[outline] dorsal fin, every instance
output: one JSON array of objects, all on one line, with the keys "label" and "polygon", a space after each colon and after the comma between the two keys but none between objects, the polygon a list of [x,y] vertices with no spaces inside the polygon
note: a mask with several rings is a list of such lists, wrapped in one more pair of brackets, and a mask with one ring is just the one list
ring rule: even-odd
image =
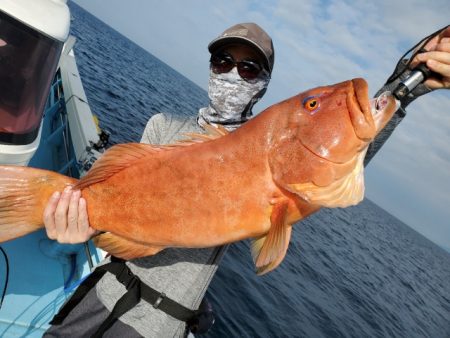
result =
[{"label": "dorsal fin", "polygon": [[216,138],[229,134],[229,132],[224,126],[220,125],[217,125],[207,124],[202,127],[207,131],[207,134],[211,136],[217,136],[214,138]]},{"label": "dorsal fin", "polygon": [[145,157],[157,153],[163,149],[160,147],[138,143],[130,143],[126,144],[119,144],[112,147],[105,152],[101,158],[97,160],[89,171],[72,189],[82,189],[86,187],[103,181],[117,173],[129,167],[137,161]]},{"label": "dorsal fin", "polygon": [[103,181],[131,165],[142,158],[157,152],[199,143],[209,140],[214,140],[228,134],[228,131],[222,126],[205,125],[206,134],[194,133],[186,133],[191,138],[171,145],[164,145],[158,146],[139,143],[135,143],[119,144],[112,147],[106,151],[100,159],[96,161],[86,176],[83,177],[72,189],[82,189],[86,187]]},{"label": "dorsal fin", "polygon": [[201,143],[207,141],[217,139],[229,133],[230,132],[220,125],[215,125],[207,124],[203,126],[206,133],[182,133],[188,138],[179,141],[173,145],[169,145],[169,147],[186,146],[193,144]]}]

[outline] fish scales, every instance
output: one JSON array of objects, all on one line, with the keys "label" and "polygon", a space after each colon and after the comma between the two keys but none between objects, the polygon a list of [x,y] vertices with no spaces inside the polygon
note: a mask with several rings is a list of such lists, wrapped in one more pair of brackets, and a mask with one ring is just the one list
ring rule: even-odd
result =
[{"label": "fish scales", "polygon": [[228,134],[221,130],[207,126],[212,135],[191,135],[192,141],[170,146],[158,146],[143,144],[125,144],[112,147],[94,165],[87,175],[79,181],[40,169],[0,166],[0,224],[0,242],[22,236],[41,227],[43,210],[52,193],[70,185],[80,190],[87,203],[90,225],[103,232],[94,239],[95,244],[116,256],[128,259],[154,254],[167,247],[184,247],[195,248],[215,246],[253,237],[252,253],[258,273],[262,274],[272,270],[281,263],[287,250],[293,224],[323,207],[343,207],[359,203],[364,195],[363,160],[368,144],[390,119],[397,108],[393,97],[388,95],[382,107],[374,107],[369,101],[367,83],[362,79],[354,79],[333,85],[315,88],[273,105],[238,129]]}]

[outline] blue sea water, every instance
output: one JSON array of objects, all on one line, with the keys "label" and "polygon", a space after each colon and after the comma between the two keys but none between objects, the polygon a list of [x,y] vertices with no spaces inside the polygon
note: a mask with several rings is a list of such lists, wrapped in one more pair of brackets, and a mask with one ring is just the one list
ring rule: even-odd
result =
[{"label": "blue sea water", "polygon": [[[273,272],[261,277],[255,275],[248,242],[234,243],[228,251],[207,293],[216,313],[217,321],[206,337],[450,337],[450,254],[425,238],[366,198],[359,206],[343,209],[324,209],[295,226],[289,249],[284,262]],[[196,114],[198,109],[207,103],[207,95],[205,91],[147,52],[76,5],[70,2],[73,19],[71,32],[78,40],[75,49],[79,68],[91,108],[99,117],[101,126],[112,133],[112,143],[138,141],[148,119],[153,114],[163,111],[182,114]]]}]

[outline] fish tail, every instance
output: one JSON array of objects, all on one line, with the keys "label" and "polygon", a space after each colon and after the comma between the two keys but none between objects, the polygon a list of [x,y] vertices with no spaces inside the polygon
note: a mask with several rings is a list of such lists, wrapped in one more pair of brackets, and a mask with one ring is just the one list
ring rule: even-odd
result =
[{"label": "fish tail", "polygon": [[68,185],[74,184],[76,180],[72,178],[50,171],[28,167],[10,166],[0,166],[0,243],[23,236],[36,230],[43,227],[43,212],[46,204],[53,192],[57,191],[61,191]]}]

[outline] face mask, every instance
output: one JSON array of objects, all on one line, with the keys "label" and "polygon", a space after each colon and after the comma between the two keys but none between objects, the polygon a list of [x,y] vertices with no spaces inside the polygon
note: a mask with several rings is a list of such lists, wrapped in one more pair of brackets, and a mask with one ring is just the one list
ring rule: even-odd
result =
[{"label": "face mask", "polygon": [[248,120],[252,114],[251,110],[253,106],[261,97],[268,85],[269,81],[268,77],[255,79],[250,82],[243,80],[238,73],[235,66],[229,73],[216,74],[211,71],[209,81],[208,94],[210,101],[209,106],[199,110],[199,116],[198,121],[200,125],[211,124],[220,124],[230,131],[235,129]]}]

